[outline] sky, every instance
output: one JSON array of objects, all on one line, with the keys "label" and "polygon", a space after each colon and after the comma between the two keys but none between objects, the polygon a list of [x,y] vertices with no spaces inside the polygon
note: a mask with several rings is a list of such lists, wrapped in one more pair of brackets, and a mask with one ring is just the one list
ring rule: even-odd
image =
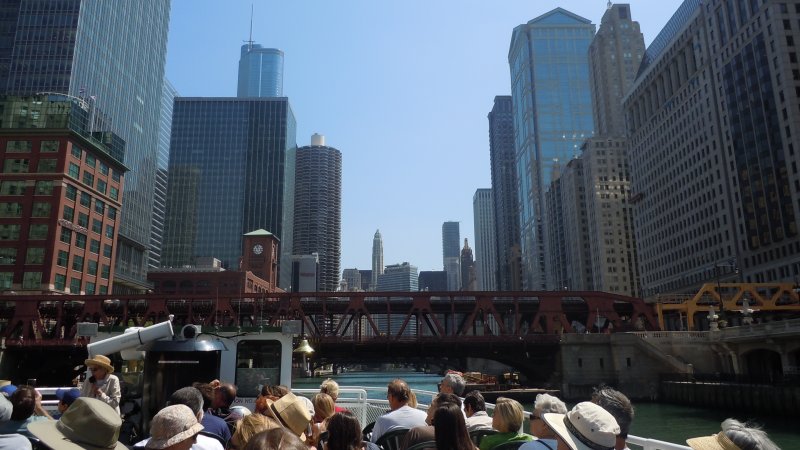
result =
[{"label": "sky", "polygon": [[[488,117],[495,96],[511,94],[507,54],[513,28],[560,6],[599,25],[607,1],[593,0],[294,0],[290,1],[194,0],[172,0],[166,74],[181,96],[236,96],[239,49],[250,34],[251,4],[253,8],[252,40],[265,47],[279,48],[285,52],[284,89],[297,120],[297,146],[309,145],[312,133],[324,134],[327,144],[343,152],[341,268],[371,269],[372,236],[379,228],[383,237],[385,265],[408,262],[423,270],[442,270],[441,226],[444,221],[460,221],[461,240],[467,237],[474,252],[473,196],[477,188],[491,188]],[[646,44],[651,42],[680,5],[680,0],[630,0],[632,18],[640,23]]]}]

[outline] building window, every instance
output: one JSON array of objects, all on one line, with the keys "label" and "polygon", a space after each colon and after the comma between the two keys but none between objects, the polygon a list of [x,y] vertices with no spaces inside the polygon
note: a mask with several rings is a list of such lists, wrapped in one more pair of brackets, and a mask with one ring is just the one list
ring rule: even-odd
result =
[{"label": "building window", "polygon": [[0,217],[21,217],[22,209],[22,203],[16,203],[2,202],[0,205]]},{"label": "building window", "polygon": [[111,187],[109,191],[109,196],[114,200],[118,200],[119,192],[117,188],[113,187]]},{"label": "building window", "polygon": [[99,254],[100,246],[100,241],[91,238],[90,243],[90,252],[95,254]]},{"label": "building window", "polygon": [[112,246],[108,244],[104,244],[103,252],[103,256],[109,258],[111,258],[112,254]]},{"label": "building window", "polygon": [[13,272],[0,272],[0,289],[9,289],[12,287],[13,279]]},{"label": "building window", "polygon": [[72,146],[71,153],[74,157],[80,160],[82,155],[82,150],[78,147],[73,144]]},{"label": "building window", "polygon": [[119,182],[121,179],[121,175],[119,171],[115,169],[111,171],[112,173],[112,180],[116,182]]},{"label": "building window", "polygon": [[53,189],[53,181],[37,181],[35,187],[35,195],[52,195]]},{"label": "building window", "polygon": [[86,294],[89,295],[94,295],[95,293],[95,283],[89,282],[87,282],[86,285]]},{"label": "building window", "polygon": [[90,187],[94,187],[94,175],[90,173],[86,172],[84,172],[83,179],[83,183]]},{"label": "building window", "polygon": [[70,283],[70,293],[76,294],[80,294],[80,292],[81,280],[77,278],[71,278]]},{"label": "building window", "polygon": [[103,285],[102,284],[99,288],[99,294],[102,295],[106,294],[108,293],[108,289],[107,286]]},{"label": "building window", "polygon": [[82,227],[88,227],[88,214],[78,212],[78,225]]},{"label": "building window", "polygon": [[72,268],[72,269],[76,271],[81,272],[83,271],[84,260],[83,256],[76,255],[73,257]]},{"label": "building window", "polygon": [[7,159],[4,162],[3,173],[28,173],[29,169],[29,159]]},{"label": "building window", "polygon": [[45,248],[28,247],[26,254],[26,264],[41,264],[44,262]]},{"label": "building window", "polygon": [[8,141],[6,147],[6,153],[27,153],[31,152],[32,148],[32,141],[18,141]]},{"label": "building window", "polygon": [[80,204],[88,208],[91,206],[91,195],[85,192],[81,192]]},{"label": "building window", "polygon": [[24,195],[25,193],[26,181],[3,181],[0,185],[0,195]]},{"label": "building window", "polygon": [[16,264],[17,249],[4,247],[5,248],[0,248],[0,265],[11,265]]},{"label": "building window", "polygon": [[23,289],[39,289],[41,286],[41,282],[42,272],[25,272],[23,276]]},{"label": "building window", "polygon": [[76,200],[77,194],[77,188],[74,186],[70,185],[66,185],[65,194],[66,198],[70,200]]},{"label": "building window", "polygon": [[54,289],[61,291],[64,291],[66,286],[66,276],[62,274],[56,274],[55,277]]},{"label": "building window", "polygon": [[96,200],[95,201],[95,210],[98,214],[103,215],[105,212],[105,203],[98,199]]},{"label": "building window", "polygon": [[53,153],[58,152],[60,146],[60,142],[56,140],[57,141],[42,141],[40,147],[40,152],[45,153]]},{"label": "building window", "polygon": [[115,237],[114,236],[114,227],[111,225],[106,225],[106,234],[105,232],[106,237],[111,238]]},{"label": "building window", "polygon": [[67,251],[59,250],[58,253],[57,262],[56,260],[57,265],[63,267],[67,267],[69,254]]},{"label": "building window", "polygon": [[37,172],[40,173],[51,173],[56,172],[57,164],[57,159],[41,159],[38,161]]},{"label": "building window", "polygon": [[49,217],[51,209],[51,204],[47,202],[33,202],[32,217]]},{"label": "building window", "polygon": [[85,160],[86,165],[88,165],[90,167],[94,168],[96,164],[96,160],[95,156],[88,153],[87,154]]},{"label": "building window", "polygon": [[31,224],[29,228],[29,232],[28,236],[29,240],[42,240],[47,239],[48,232],[49,228],[48,224]]},{"label": "building window", "polygon": [[97,261],[91,260],[90,259],[87,263],[87,271],[89,275],[96,275],[97,273],[97,269],[98,265]]},{"label": "building window", "polygon": [[75,244],[78,248],[83,249],[87,248],[86,247],[87,237],[85,234],[80,233],[76,233]]},{"label": "building window", "polygon": [[101,174],[106,175],[108,175],[109,169],[109,168],[106,164],[101,161],[99,164],[99,169]]},{"label": "building window", "polygon": [[117,213],[117,209],[111,206],[109,206],[108,209],[108,218],[114,220],[116,219]]},{"label": "building window", "polygon": [[110,265],[102,265],[101,270],[101,278],[104,279],[109,279],[110,273]]},{"label": "building window", "polygon": [[80,171],[79,167],[77,164],[70,162],[68,171],[68,175],[73,178],[75,179],[79,179],[79,175]]},{"label": "building window", "polygon": [[60,241],[67,244],[71,244],[71,241],[72,231],[66,228],[62,228],[61,230]]},{"label": "building window", "polygon": [[19,235],[20,225],[16,224],[0,224],[0,240],[19,240]]},{"label": "building window", "polygon": [[107,184],[105,181],[98,179],[96,189],[100,192],[104,194],[106,193],[107,185]]},{"label": "building window", "polygon": [[65,205],[62,214],[62,218],[65,220],[72,222],[74,217],[74,208],[69,206]]},{"label": "building window", "polygon": [[98,234],[102,233],[102,221],[95,219],[93,219],[92,227],[92,231]]}]

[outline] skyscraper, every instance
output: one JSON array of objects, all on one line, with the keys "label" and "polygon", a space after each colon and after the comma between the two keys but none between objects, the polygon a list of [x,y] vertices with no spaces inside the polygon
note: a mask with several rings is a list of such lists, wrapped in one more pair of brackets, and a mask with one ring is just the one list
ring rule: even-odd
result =
[{"label": "skyscraper", "polygon": [[386,266],[385,271],[379,276],[376,291],[398,291],[407,292],[418,291],[418,271],[417,267],[406,262],[399,264],[395,264]]},{"label": "skyscraper", "polygon": [[373,240],[372,255],[372,264],[370,290],[376,290],[379,276],[384,273],[383,245],[382,241],[382,237],[379,230],[376,230]]},{"label": "skyscraper", "polygon": [[350,269],[344,269],[342,273],[342,279],[346,284],[348,291],[358,291],[362,290],[362,283],[361,272],[355,268]]},{"label": "skyscraper", "polygon": [[[517,291],[521,289],[520,278],[519,237],[519,211],[518,180],[515,162],[514,134],[511,96],[495,96],[494,105],[488,116],[489,124],[492,194],[496,230],[497,276],[497,285],[499,290],[512,290]],[[481,264],[481,251],[476,230],[476,246],[479,264]]]},{"label": "skyscraper", "polygon": [[460,262],[460,250],[459,246],[460,236],[460,227],[459,222],[449,221],[442,224],[443,269],[448,273],[448,290],[455,291],[460,290],[462,285]]},{"label": "skyscraper", "polygon": [[167,199],[167,215],[162,265],[175,267],[190,264],[198,256],[212,256],[222,260],[224,265],[231,268],[238,268],[243,233],[262,228],[277,236],[280,242],[279,286],[287,290],[291,279],[291,257],[293,246],[294,185],[296,144],[294,116],[287,98],[185,98],[176,98],[174,109],[170,161],[170,181]]},{"label": "skyscraper", "polygon": [[3,3],[4,13],[0,33],[10,38],[0,45],[0,93],[25,95],[40,92],[58,92],[84,98],[95,109],[110,118],[111,130],[126,142],[125,165],[131,170],[126,174],[124,186],[124,202],[117,246],[114,285],[114,292],[142,291],[147,288],[146,275],[153,222],[161,113],[170,1],[140,2],[123,0],[47,2],[27,0]]},{"label": "skyscraper", "polygon": [[800,143],[800,83],[797,62],[797,2],[745,2],[686,0],[648,47],[633,86],[624,103],[630,141],[628,153],[631,171],[631,189],[641,280],[645,298],[669,292],[696,292],[699,283],[720,280],[724,281],[769,282],[796,280],[800,272],[800,236],[798,229],[800,214],[800,176],[798,172]]},{"label": "skyscraper", "polygon": [[177,95],[176,88],[165,78],[163,87],[161,117],[159,135],[157,168],[154,195],[153,215],[150,242],[150,247],[148,255],[149,260],[148,264],[151,269],[160,267],[161,255],[164,232],[167,189],[168,183],[168,173],[170,142],[174,99]]},{"label": "skyscraper", "polygon": [[497,258],[497,250],[494,209],[492,200],[493,194],[491,189],[477,189],[473,197],[474,230],[475,234],[475,249],[477,285],[477,290],[493,291],[497,290],[497,269],[498,265]]},{"label": "skyscraper", "polygon": [[513,32],[508,56],[511,78],[519,204],[521,220],[521,248],[524,288],[531,290],[548,289],[546,278],[547,245],[545,207],[545,189],[549,186],[553,163],[559,161],[567,161],[579,152],[579,144],[593,133],[591,96],[589,90],[588,49],[596,28],[590,21],[561,8],[557,8],[515,28]]},{"label": "skyscraper", "polygon": [[242,46],[239,64],[237,97],[283,97],[283,72],[284,54],[281,50],[272,48],[264,48],[260,45],[251,42]]},{"label": "skyscraper", "polygon": [[318,279],[320,291],[334,291],[338,289],[341,251],[341,190],[342,156],[339,150],[325,145],[324,135],[314,134],[311,139],[311,145],[298,148],[296,158],[296,171],[295,184],[293,250],[293,255],[309,255],[317,252],[319,259],[319,275]]},{"label": "skyscraper", "polygon": [[462,286],[462,290],[471,291],[477,290],[477,283],[473,252],[468,243],[468,239],[464,238],[464,246],[461,251],[460,258]]}]

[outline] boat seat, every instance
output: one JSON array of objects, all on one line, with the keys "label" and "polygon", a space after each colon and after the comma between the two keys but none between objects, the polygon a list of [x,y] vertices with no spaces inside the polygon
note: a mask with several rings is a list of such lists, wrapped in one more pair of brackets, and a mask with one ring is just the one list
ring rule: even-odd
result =
[{"label": "boat seat", "polygon": [[402,446],[403,437],[410,430],[406,429],[394,429],[385,433],[378,439],[376,443],[380,447],[384,450],[400,450]]},{"label": "boat seat", "polygon": [[516,450],[528,441],[518,440],[516,441],[511,441],[503,443],[493,447],[491,450]]},{"label": "boat seat", "polygon": [[371,435],[375,425],[375,420],[364,427],[362,431],[362,439],[365,441],[370,441]]},{"label": "boat seat", "polygon": [[470,437],[475,446],[479,446],[480,442],[484,436],[490,435],[498,433],[497,430],[486,428],[488,429],[482,429],[474,430],[469,432]]},{"label": "boat seat", "polygon": [[431,441],[427,441],[421,442],[406,448],[405,450],[417,450],[432,449],[436,449],[436,441],[432,440]]}]

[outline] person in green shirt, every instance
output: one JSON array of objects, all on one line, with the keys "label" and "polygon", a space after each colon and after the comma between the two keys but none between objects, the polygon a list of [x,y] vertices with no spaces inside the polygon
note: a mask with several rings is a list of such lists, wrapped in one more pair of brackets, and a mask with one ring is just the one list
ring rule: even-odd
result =
[{"label": "person in green shirt", "polygon": [[480,450],[489,450],[501,444],[512,441],[521,441],[525,442],[533,440],[533,436],[520,432],[521,427],[524,419],[524,411],[522,405],[515,400],[503,397],[498,397],[493,415],[492,427],[500,433],[486,436],[482,438],[479,446]]}]

